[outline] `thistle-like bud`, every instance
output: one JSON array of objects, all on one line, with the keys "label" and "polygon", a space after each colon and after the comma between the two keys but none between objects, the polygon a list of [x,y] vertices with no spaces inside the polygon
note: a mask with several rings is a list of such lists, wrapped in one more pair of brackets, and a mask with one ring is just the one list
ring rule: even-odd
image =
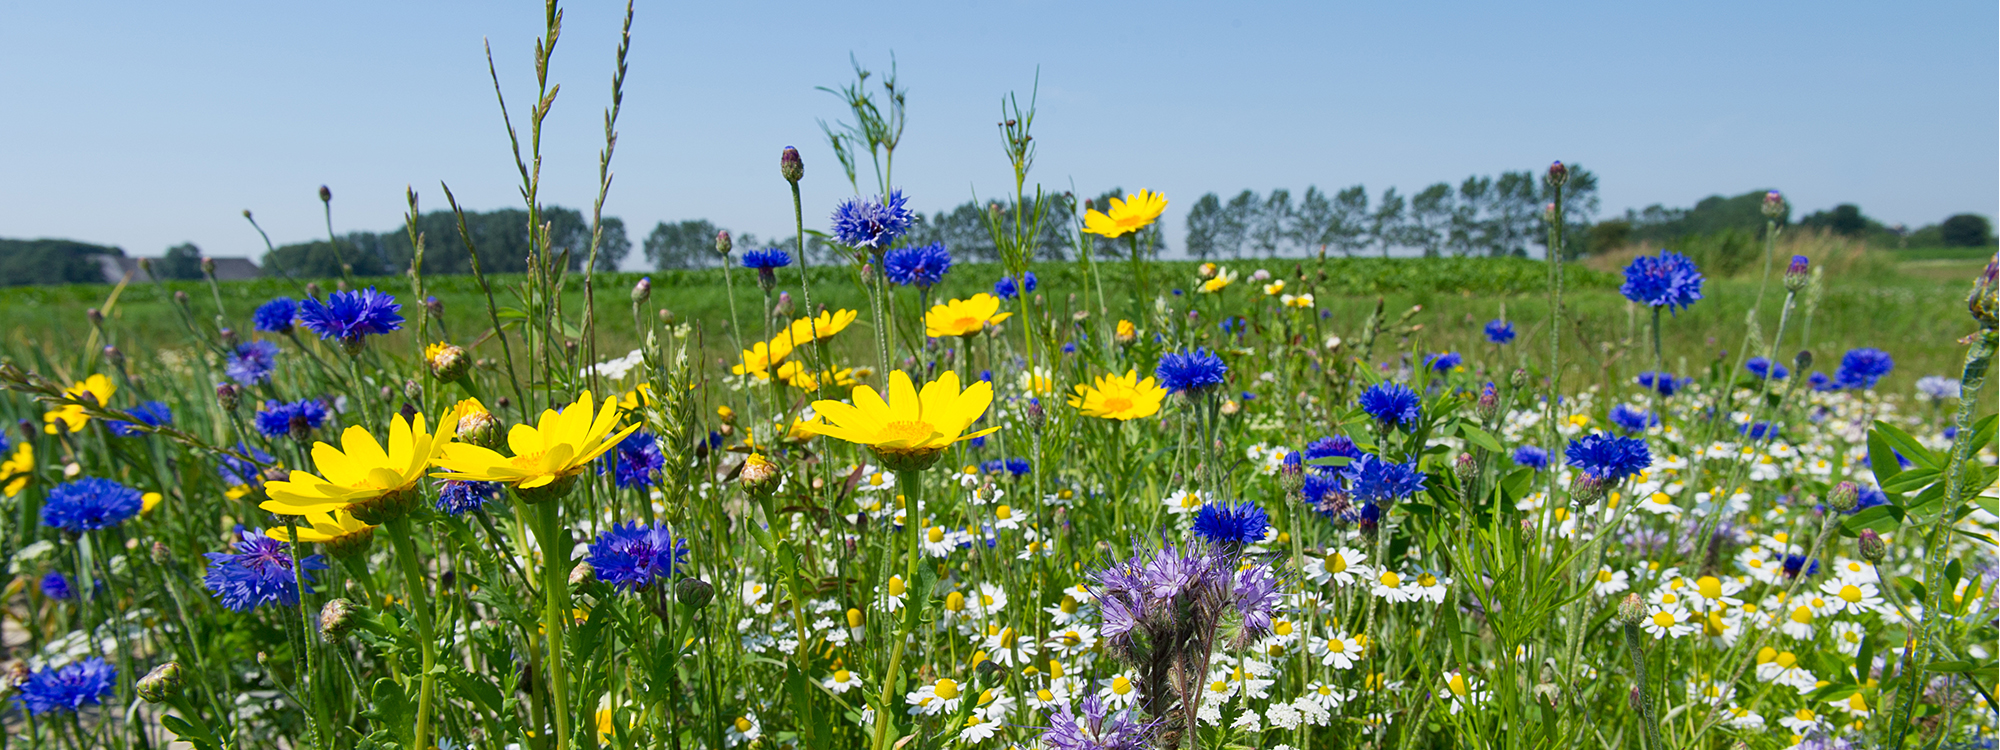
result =
[{"label": "thistle-like bud", "polygon": [[652,290],[652,284],[649,277],[642,277],[634,286],[631,293],[631,298],[634,304],[641,304],[647,301],[650,297]]},{"label": "thistle-like bud", "polygon": [[177,306],[185,307],[189,304],[190,298],[188,294],[184,291],[176,290],[173,295],[173,300]]},{"label": "thistle-like bud", "polygon": [[344,598],[334,598],[323,605],[319,619],[319,624],[322,636],[329,642],[339,642],[351,631],[361,614],[354,603]]},{"label": "thistle-like bud", "polygon": [[431,317],[442,317],[444,313],[445,307],[444,302],[434,295],[430,295],[423,300],[423,304]]},{"label": "thistle-like bud", "polygon": [[1643,600],[1635,593],[1628,593],[1620,603],[1617,614],[1622,623],[1628,625],[1636,625],[1643,621],[1646,615],[1646,608]]},{"label": "thistle-like bud", "polygon": [[1569,176],[1568,168],[1559,161],[1555,161],[1548,169],[1546,177],[1547,183],[1552,187],[1559,187],[1565,184]]},{"label": "thistle-like bud", "polygon": [[1490,423],[1497,416],[1499,407],[1496,388],[1493,384],[1487,382],[1476,402],[1475,412],[1482,422]]},{"label": "thistle-like bud", "polygon": [[1516,389],[1524,388],[1529,383],[1529,376],[1525,368],[1518,368],[1510,375],[1510,385]]},{"label": "thistle-like bud", "polygon": [[454,382],[465,376],[471,367],[471,359],[463,348],[448,343],[433,344],[426,352],[427,363],[435,377],[441,382]]},{"label": "thistle-like bud", "polygon": [[1302,491],[1304,483],[1304,475],[1303,454],[1296,452],[1287,453],[1286,459],[1280,464],[1279,473],[1279,482],[1282,490],[1289,496],[1296,496]]},{"label": "thistle-like bud", "polygon": [[294,414],[287,425],[290,438],[301,445],[305,445],[311,438],[311,426],[304,414]]},{"label": "thistle-like bud", "polygon": [[319,187],[318,194],[323,203],[329,203],[332,196],[329,186],[323,185]]},{"label": "thistle-like bud", "polygon": [[[420,400],[423,391],[422,386],[416,379],[406,377],[402,390],[405,398],[413,401]],[[415,407],[408,403],[404,403],[404,411],[415,412]],[[414,419],[414,414],[405,414],[406,419]]]},{"label": "thistle-like bud", "polygon": [[305,295],[314,299],[318,299],[322,293],[322,289],[317,282],[308,282],[305,287]]},{"label": "thistle-like bud", "polygon": [[1797,292],[1801,290],[1807,285],[1809,278],[1809,259],[1802,255],[1794,255],[1788,265],[1782,282],[1789,292]]},{"label": "thistle-like bud", "polygon": [[730,234],[726,229],[718,232],[715,241],[715,250],[719,255],[726,256],[730,254],[733,248],[733,245]]},{"label": "thistle-like bud", "polygon": [[1801,350],[1794,358],[1795,369],[1800,372],[1803,372],[1810,369],[1814,360],[1814,355],[1808,350]]},{"label": "thistle-like bud", "polygon": [[672,326],[676,324],[677,320],[677,316],[672,310],[666,309],[662,309],[658,311],[658,319],[662,325]]},{"label": "thistle-like bud", "polygon": [[94,307],[87,309],[86,314],[87,321],[94,327],[101,326],[104,320],[103,312],[97,308]]},{"label": "thistle-like bud", "polygon": [[689,577],[681,579],[674,585],[674,593],[676,601],[684,607],[692,611],[701,609],[708,605],[714,596],[714,587],[707,582],[698,578]]},{"label": "thistle-like bud", "polygon": [[1851,481],[1843,481],[1836,484],[1828,493],[1826,497],[1826,503],[1829,508],[1837,512],[1844,513],[1851,511],[1855,508],[1858,501],[1859,486]]},{"label": "thistle-like bud", "polygon": [[1047,418],[1046,410],[1038,399],[1031,399],[1026,409],[1026,417],[1029,428],[1035,432],[1040,432],[1046,424]]},{"label": "thistle-like bud", "polygon": [[1583,474],[1572,483],[1570,490],[1571,501],[1580,508],[1586,508],[1601,500],[1607,495],[1610,488],[1610,483],[1594,475],[1588,474]]},{"label": "thistle-like bud", "polygon": [[1477,477],[1477,465],[1470,453],[1461,453],[1454,461],[1453,471],[1462,486],[1470,483]]},{"label": "thistle-like bud", "polygon": [[1856,544],[1858,556],[1871,564],[1878,564],[1886,555],[1886,546],[1879,534],[1872,529],[1863,529],[1859,534]]},{"label": "thistle-like bud", "polygon": [[802,179],[804,172],[803,162],[800,153],[795,147],[788,146],[781,152],[780,167],[781,176],[788,182],[795,184]]},{"label": "thistle-like bud", "polygon": [[29,679],[31,672],[27,664],[19,659],[15,659],[7,662],[4,666],[0,666],[0,695],[8,695],[17,689]]},{"label": "thistle-like bud", "polygon": [[480,409],[461,415],[457,427],[458,438],[463,441],[484,447],[493,448],[499,444],[502,432],[500,420],[484,409]]},{"label": "thistle-like bud", "polygon": [[221,343],[225,348],[233,349],[238,345],[239,341],[237,332],[232,328],[220,328],[218,333]]},{"label": "thistle-like bud", "polygon": [[1763,214],[1770,219],[1775,220],[1784,216],[1786,212],[1786,201],[1780,192],[1776,190],[1771,190],[1764,196],[1761,209]]},{"label": "thistle-like bud", "polygon": [[776,464],[757,452],[746,456],[738,479],[748,488],[755,490],[771,482],[779,473],[779,469]]},{"label": "thistle-like bud", "polygon": [[1982,327],[1993,328],[1996,324],[1996,313],[2000,307],[2000,261],[1989,261],[1973,291],[1968,298],[1968,311]]},{"label": "thistle-like bud", "polygon": [[200,259],[200,266],[203,274],[212,277],[215,273],[216,264],[213,258],[204,257]]},{"label": "thistle-like bud", "polygon": [[1215,278],[1218,272],[1218,266],[1213,263],[1203,263],[1197,269],[1198,278],[1205,280],[1209,280]]},{"label": "thistle-like bud", "polygon": [[786,319],[790,317],[794,309],[794,304],[788,292],[780,292],[777,301],[774,303],[772,313],[775,319]]},{"label": "thistle-like bud", "polygon": [[162,542],[156,541],[152,543],[149,552],[149,556],[154,565],[163,567],[169,565],[173,559],[172,551]]},{"label": "thistle-like bud", "polygon": [[581,587],[596,581],[595,568],[587,561],[579,561],[571,570],[569,576],[569,584],[573,587]]},{"label": "thistle-like bud", "polygon": [[125,363],[125,355],[119,349],[114,346],[106,346],[103,350],[103,354],[107,363],[111,364],[113,367],[122,369]]},{"label": "thistle-like bud", "polygon": [[156,704],[175,699],[180,696],[185,682],[183,668],[176,662],[170,661],[157,666],[138,680],[135,686],[139,696],[148,703]]}]

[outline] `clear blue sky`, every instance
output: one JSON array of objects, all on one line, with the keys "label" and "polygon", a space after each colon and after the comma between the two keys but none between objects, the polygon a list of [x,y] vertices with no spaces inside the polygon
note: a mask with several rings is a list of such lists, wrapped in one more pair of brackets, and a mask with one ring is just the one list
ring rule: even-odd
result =
[{"label": "clear blue sky", "polygon": [[[999,97],[1042,80],[1035,179],[1057,189],[1156,188],[1171,197],[1169,239],[1178,247],[1184,210],[1203,192],[1394,185],[1403,190],[1564,159],[1600,173],[1605,213],[1777,186],[1804,212],[1852,201],[1881,221],[1923,225],[1964,210],[1992,215],[2000,198],[1999,12],[1993,2],[1170,3],[968,2],[871,3],[639,2],[609,213],[626,219],[636,243],[656,221],[701,217],[767,237],[791,232],[789,196],[775,169],[779,149],[793,143],[806,154],[806,221],[823,229],[832,205],[850,192],[814,123],[844,114],[834,97],[813,89],[847,79],[849,51],[879,70],[894,50],[909,97],[909,123],[895,179],[926,212],[1002,191],[1012,180],[996,131]],[[261,255],[263,246],[239,215],[251,208],[279,243],[322,235],[317,186],[332,186],[338,230],[399,227],[405,185],[416,186],[427,209],[443,207],[441,179],[472,209],[518,205],[517,182],[480,47],[489,38],[518,124],[532,97],[531,48],[542,21],[538,2],[15,3],[0,26],[0,237],[75,237],[150,256],[188,240],[215,256]],[[551,75],[564,86],[546,132],[545,199],[578,208],[590,202],[621,3],[571,3]]]}]

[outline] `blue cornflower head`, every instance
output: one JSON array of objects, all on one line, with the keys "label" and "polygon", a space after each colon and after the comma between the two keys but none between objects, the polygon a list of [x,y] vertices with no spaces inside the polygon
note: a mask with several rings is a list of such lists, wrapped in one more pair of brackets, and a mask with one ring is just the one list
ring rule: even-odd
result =
[{"label": "blue cornflower head", "polygon": [[1038,281],[1033,272],[1029,271],[1023,274],[1024,283],[1018,285],[1016,278],[1012,276],[1004,276],[994,284],[994,295],[1002,299],[1015,299],[1023,293],[1021,287],[1025,287],[1025,292],[1032,293],[1038,289]]},{"label": "blue cornflower head", "polygon": [[1425,360],[1426,365],[1435,372],[1442,373],[1447,373],[1462,364],[1462,356],[1455,352],[1447,352],[1428,355]]},{"label": "blue cornflower head", "polygon": [[1702,298],[1701,290],[1704,278],[1692,260],[1684,255],[1663,248],[1657,256],[1638,256],[1624,271],[1625,279],[1620,291],[1629,300],[1654,307],[1666,307],[1672,313]]},{"label": "blue cornflower head", "polygon": [[1391,382],[1381,382],[1370,387],[1359,396],[1360,407],[1386,429],[1409,428],[1421,418],[1419,395],[1405,386]]},{"label": "blue cornflower head", "polygon": [[1819,570],[1819,561],[1815,558],[1810,560],[1801,554],[1787,554],[1782,563],[1782,569],[1785,577],[1797,577],[1802,573],[1808,577],[1816,575]]},{"label": "blue cornflower head", "polygon": [[266,382],[270,379],[278,349],[277,345],[268,341],[253,341],[238,345],[228,357],[225,366],[225,371],[230,378],[245,386],[253,386]]},{"label": "blue cornflower head", "polygon": [[1005,464],[1003,460],[999,459],[991,459],[981,463],[979,469],[981,473],[990,474],[998,474],[1005,470]]},{"label": "blue cornflower head", "polygon": [[134,428],[134,424],[143,424],[152,427],[171,425],[173,420],[171,410],[165,403],[158,401],[147,401],[130,410],[130,414],[137,419],[137,422],[115,421],[107,421],[107,427],[114,436],[125,437],[148,434]]},{"label": "blue cornflower head", "polygon": [[1313,465],[1310,470],[1314,474],[1345,477],[1354,465],[1351,461],[1359,459],[1364,454],[1351,439],[1345,436],[1336,435],[1323,437],[1308,443],[1303,453],[1304,461],[1312,461],[1336,457],[1344,457],[1350,459],[1350,463],[1339,466],[1321,463]]},{"label": "blue cornflower head", "polygon": [[271,465],[275,463],[274,457],[255,447],[239,442],[235,447],[236,451],[247,456],[255,462],[247,461],[226,453],[218,453],[216,470],[219,478],[226,487],[234,487],[258,484],[262,483],[261,466]]},{"label": "blue cornflower head", "polygon": [[1815,371],[1808,376],[1808,384],[1813,390],[1822,392],[1836,390],[1837,388],[1831,379],[1824,373]]},{"label": "blue cornflower head", "polygon": [[1352,521],[1354,508],[1350,494],[1344,483],[1345,474],[1335,471],[1320,471],[1336,467],[1315,467],[1315,471],[1304,474],[1301,493],[1305,503],[1330,519],[1338,521]]},{"label": "blue cornflower head", "polygon": [[462,480],[444,480],[438,483],[438,493],[437,506],[439,510],[454,516],[481,509],[485,503],[496,498],[502,486],[500,483]]},{"label": "blue cornflower head", "polygon": [[[233,553],[205,553],[210,565],[204,577],[204,584],[225,608],[238,612],[245,612],[266,604],[276,604],[287,607],[297,606],[299,596],[289,546],[254,529],[246,530],[239,527]],[[315,582],[310,571],[324,569],[328,566],[321,555],[313,555],[300,560],[300,575],[309,587]]]},{"label": "blue cornflower head", "polygon": [[1068,354],[1075,354],[1077,347],[1075,342],[1071,341],[1064,344],[1062,348],[1063,353]]},{"label": "blue cornflower head", "polygon": [[1848,351],[1843,357],[1834,379],[1839,388],[1873,388],[1879,380],[1893,370],[1894,363],[1890,355],[1880,349],[1870,348],[1859,348]]},{"label": "blue cornflower head", "polygon": [[1885,492],[1878,487],[1871,485],[1861,485],[1858,489],[1858,493],[1855,507],[1847,513],[1852,514],[1868,508],[1884,505],[1889,502]]},{"label": "blue cornflower head", "polygon": [[309,430],[316,430],[324,424],[328,411],[324,403],[314,398],[288,403],[269,399],[255,417],[256,429],[267,438],[278,438],[286,436],[290,433],[292,421],[302,419]]},{"label": "blue cornflower head", "polygon": [[1141,721],[1131,709],[1111,711],[1097,694],[1089,693],[1081,700],[1081,714],[1073,712],[1068,701],[1062,703],[1060,712],[1049,712],[1050,725],[1044,728],[1040,737],[1041,744],[1049,750],[1143,750],[1154,747],[1153,734],[1155,725],[1164,720]]},{"label": "blue cornflower head", "polygon": [[253,325],[256,330],[281,334],[291,333],[297,320],[298,307],[293,299],[286,297],[277,297],[258,307],[253,314]]},{"label": "blue cornflower head", "polygon": [[364,336],[385,334],[399,329],[404,319],[400,314],[400,305],[394,297],[373,287],[357,291],[338,291],[331,294],[325,304],[310,298],[301,301],[298,316],[303,325],[322,339],[335,339],[350,347],[358,345]]},{"label": "blue cornflower head", "polygon": [[1262,541],[1270,524],[1266,512],[1253,503],[1246,502],[1241,504],[1211,503],[1203,506],[1199,509],[1193,522],[1193,530],[1196,535],[1212,543],[1246,545]]},{"label": "blue cornflower head", "polygon": [[1776,363],[1764,357],[1751,357],[1744,365],[1747,370],[1760,379],[1785,379],[1790,375],[1789,370],[1781,364]]},{"label": "blue cornflower head", "polygon": [[1417,463],[1399,464],[1387,461],[1373,455],[1366,454],[1349,466],[1353,479],[1353,494],[1355,498],[1376,504],[1383,504],[1404,499],[1426,490],[1424,474],[1417,470]]},{"label": "blue cornflower head", "polygon": [[907,200],[899,190],[891,190],[886,197],[870,200],[852,198],[839,205],[832,216],[833,231],[839,242],[850,247],[884,249],[890,246],[895,239],[907,231],[915,220],[915,215],[907,207]]},{"label": "blue cornflower head", "polygon": [[29,715],[40,715],[61,711],[75,713],[85,706],[100,704],[101,700],[112,693],[116,682],[116,669],[99,656],[57,667],[48,667],[33,673],[19,686],[17,699]]},{"label": "blue cornflower head", "polygon": [[743,253],[741,257],[741,265],[746,268],[761,271],[772,270],[789,266],[792,260],[788,252],[775,248],[753,250]]},{"label": "blue cornflower head", "polygon": [[1031,464],[1026,458],[1009,458],[1004,461],[1004,468],[1006,472],[1013,476],[1025,476],[1031,472]]},{"label": "blue cornflower head", "polygon": [[1550,456],[1546,450],[1532,445],[1523,445],[1517,449],[1513,455],[1513,460],[1519,465],[1539,471],[1548,468]]},{"label": "blue cornflower head", "polygon": [[65,600],[72,598],[75,594],[67,578],[63,576],[60,572],[51,570],[40,580],[40,589],[44,595],[52,599]]},{"label": "blue cornflower head", "polygon": [[650,528],[643,524],[626,522],[602,533],[594,544],[590,545],[587,559],[593,568],[598,579],[625,591],[636,591],[658,581],[671,581],[677,569],[685,565],[689,551],[684,540],[676,539],[666,527]]},{"label": "blue cornflower head", "polygon": [[1640,386],[1657,391],[1664,397],[1670,397],[1692,380],[1677,378],[1670,373],[1651,371],[1641,372],[1635,380]]},{"label": "blue cornflower head", "polygon": [[1759,421],[1754,423],[1738,425],[1739,432],[1755,440],[1762,440],[1775,437],[1780,430],[1779,426],[1773,423],[1764,421]]},{"label": "blue cornflower head", "polygon": [[1609,414],[1610,421],[1628,433],[1635,433],[1644,432],[1649,426],[1659,424],[1659,419],[1643,409],[1622,403],[1613,407]]},{"label": "blue cornflower head", "polygon": [[41,512],[42,524],[75,534],[112,527],[136,515],[143,506],[141,492],[111,480],[91,476],[61,484],[49,491]]},{"label": "blue cornflower head", "polygon": [[1156,375],[1160,381],[1160,385],[1170,391],[1179,391],[1193,394],[1223,384],[1228,368],[1220,358],[1204,349],[1199,348],[1192,351],[1170,353],[1163,355],[1156,369]]},{"label": "blue cornflower head", "polygon": [[952,265],[952,259],[943,242],[935,242],[925,246],[897,248],[887,252],[882,260],[885,277],[894,284],[927,288],[940,282]]},{"label": "blue cornflower head", "polygon": [[1570,443],[1565,452],[1569,464],[1574,468],[1606,482],[1615,483],[1648,468],[1653,461],[1644,439],[1614,436],[1606,433],[1592,433]]},{"label": "blue cornflower head", "polygon": [[655,477],[664,466],[665,459],[655,436],[642,430],[633,433],[618,444],[599,466],[599,474],[612,473],[619,488],[648,487],[652,485]]},{"label": "blue cornflower head", "polygon": [[1516,332],[1512,323],[1504,320],[1495,319],[1486,324],[1484,331],[1487,339],[1492,343],[1498,345],[1504,345],[1510,343],[1516,336]]}]

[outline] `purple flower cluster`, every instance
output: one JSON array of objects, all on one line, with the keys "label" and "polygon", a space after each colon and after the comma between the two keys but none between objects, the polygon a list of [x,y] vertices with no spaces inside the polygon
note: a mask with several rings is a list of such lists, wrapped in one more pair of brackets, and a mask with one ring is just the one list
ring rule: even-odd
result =
[{"label": "purple flower cluster", "polygon": [[[1227,648],[1242,649],[1271,633],[1271,616],[1278,602],[1275,574],[1268,564],[1237,555],[1232,546],[1195,543],[1180,548],[1170,542],[1158,549],[1136,547],[1133,556],[1092,573],[1089,586],[1100,607],[1103,636],[1111,656],[1139,671],[1140,706],[1156,719],[1179,707],[1193,708],[1197,696],[1175,694],[1179,687],[1198,690],[1196,686],[1176,686],[1175,674],[1206,674],[1225,619],[1233,618],[1240,624]],[[1192,715],[1174,720],[1192,725]]]},{"label": "purple flower cluster", "polygon": [[907,200],[899,190],[891,190],[886,197],[870,200],[852,198],[839,205],[832,216],[834,234],[838,241],[850,247],[884,250],[909,229],[917,217],[907,206]]},{"label": "purple flower cluster", "polygon": [[1051,713],[1049,726],[1042,731],[1041,744],[1050,750],[1146,750],[1153,747],[1152,734],[1158,722],[1141,722],[1130,709],[1112,713],[1097,694],[1091,693],[1081,701],[1081,714],[1073,712],[1068,701],[1062,704],[1060,713]]},{"label": "purple flower cluster", "polygon": [[275,357],[278,351],[277,345],[268,341],[251,341],[239,345],[229,355],[225,364],[225,370],[230,378],[245,386],[254,386],[268,381],[275,366]]}]

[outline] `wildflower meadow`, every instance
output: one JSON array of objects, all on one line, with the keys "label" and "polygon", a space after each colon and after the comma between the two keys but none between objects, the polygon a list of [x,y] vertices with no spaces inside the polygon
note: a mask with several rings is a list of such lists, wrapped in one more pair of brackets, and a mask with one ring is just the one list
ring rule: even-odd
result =
[{"label": "wildflower meadow", "polygon": [[[1610,276],[1565,264],[1565,164],[1541,172],[1549,261],[1530,261],[1536,315],[1517,319],[1496,301],[1452,351],[1408,311],[1329,285],[1326,257],[1197,265],[1156,260],[1151,232],[1174,197],[1144,189],[1075,210],[1062,274],[1033,261],[1055,194],[1034,182],[1034,105],[1006,100],[1000,154],[1016,188],[985,219],[1000,264],[955,263],[951,244],[908,241],[918,217],[892,179],[901,95],[867,101],[828,165],[774,143],[770,190],[792,200],[793,243],[743,248],[718,235],[726,313],[684,316],[677,285],[606,283],[589,247],[555,247],[539,212],[542,122],[555,98],[547,67],[561,19],[552,2],[530,103],[506,100],[533,250],[526,275],[487,276],[470,232],[473,281],[449,319],[424,270],[418,189],[407,194],[414,260],[404,277],[328,278],[244,308],[224,304],[218,281],[173,294],[165,337],[95,307],[86,339],[5,349],[0,412],[20,421],[1,438],[0,749],[238,749],[905,748],[1701,748],[1994,747],[1996,731],[1995,417],[1996,267],[1950,282],[1949,302],[1919,313],[1961,335],[1944,370],[1912,373],[1886,340],[1835,348],[1811,336],[1831,275],[1816,259],[1781,254],[1773,220],[1741,333],[1708,349],[1690,345],[1716,282],[1689,255],[1657,249]],[[606,109],[596,215],[610,187],[620,95]],[[832,195],[873,164],[876,187],[813,210],[803,191]],[[1580,333],[1590,317],[1615,318],[1620,356]],[[1600,277],[1617,305],[1576,306],[1583,279]],[[614,348],[604,321],[632,327]]]}]

